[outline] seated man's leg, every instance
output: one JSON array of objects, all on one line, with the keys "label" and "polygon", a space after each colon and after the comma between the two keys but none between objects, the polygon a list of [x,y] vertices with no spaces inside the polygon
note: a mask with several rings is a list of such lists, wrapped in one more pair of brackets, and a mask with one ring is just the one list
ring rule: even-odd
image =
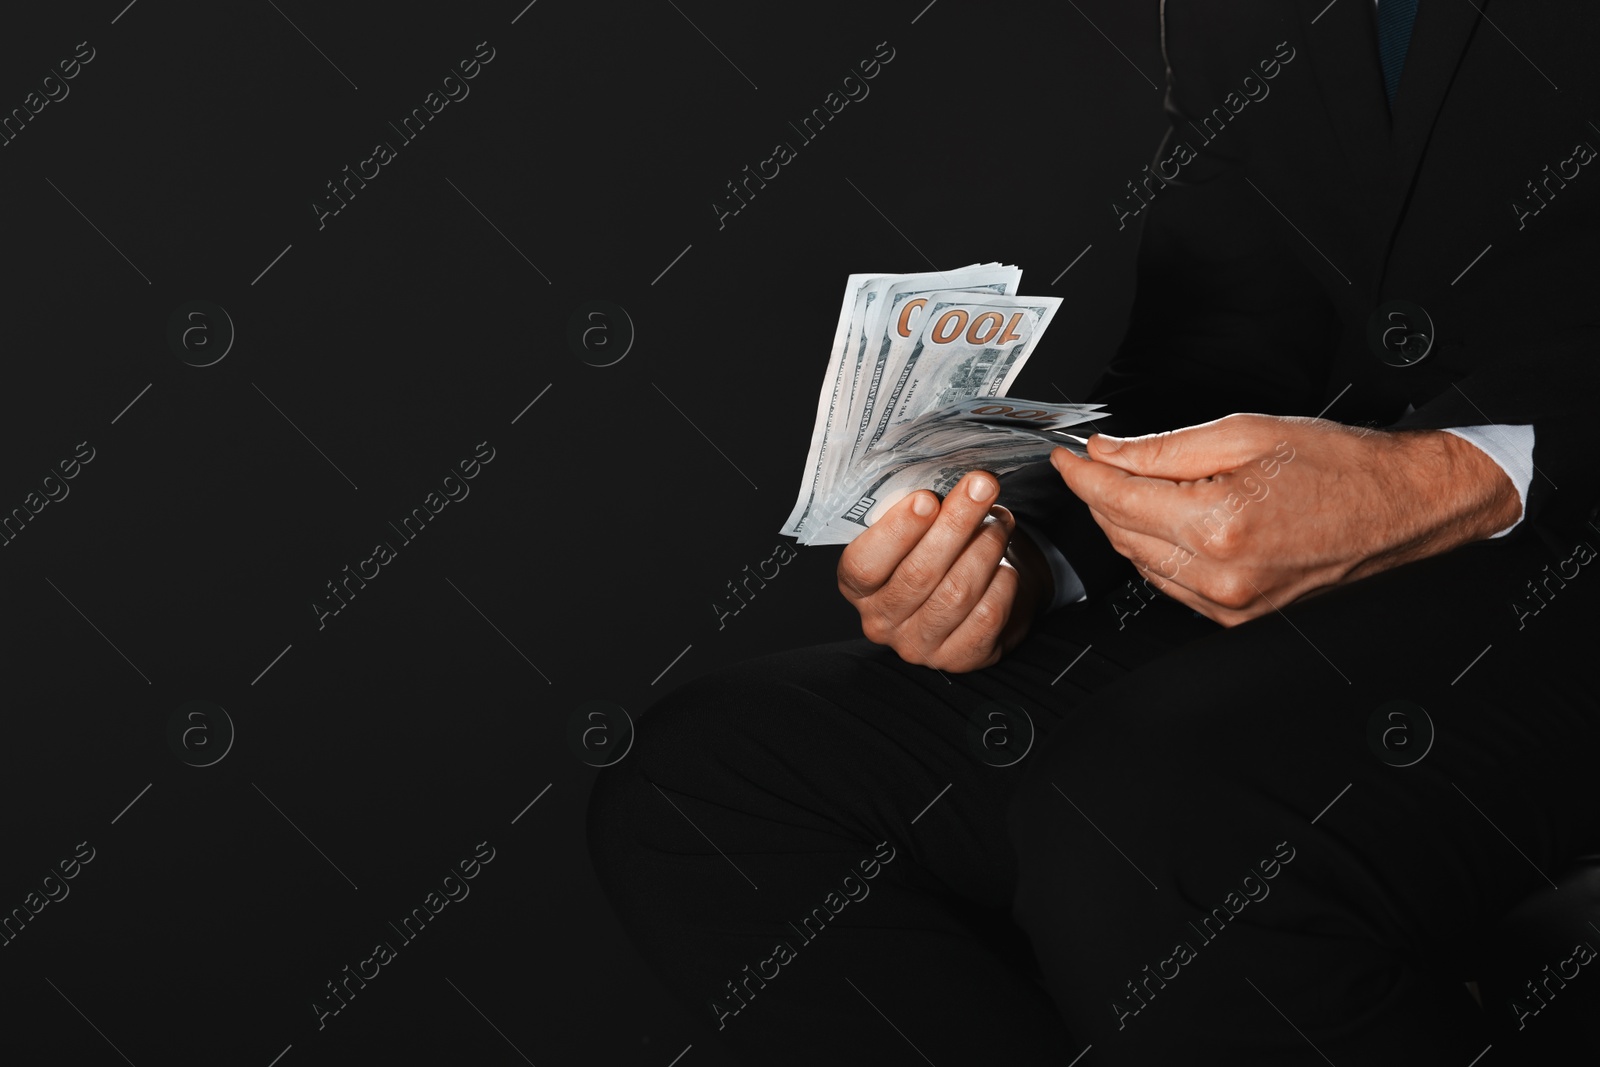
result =
[{"label": "seated man's leg", "polygon": [[[1481,543],[1374,577],[1188,644],[1105,688],[1068,713],[1031,765],[1008,814],[1019,863],[1018,922],[1029,932],[1049,988],[1073,1035],[1094,1047],[1083,1063],[1448,1064],[1464,1067],[1490,1043],[1486,1018],[1463,988],[1467,957],[1489,923],[1556,876],[1575,855],[1600,845],[1600,805],[1593,795],[1600,729],[1592,635],[1600,594],[1600,575],[1575,562],[1570,541],[1555,552],[1531,532],[1527,538]],[[1539,609],[1525,587],[1558,572]],[[1600,935],[1575,929],[1573,940],[1600,943]]]},{"label": "seated man's leg", "polygon": [[[1016,863],[1004,829],[1004,810],[1021,775],[1064,709],[1097,687],[1214,625],[1163,599],[1130,618],[1101,604],[1063,610],[996,667],[951,675],[904,663],[890,650],[859,639],[763,657],[687,682],[640,717],[633,752],[597,780],[589,811],[590,850],[596,871],[631,941],[671,992],[752,1062],[771,1063],[950,1063],[1062,1064],[1078,1051],[1037,979],[1028,944],[1010,920]],[[972,719],[1020,707],[1039,734],[1031,740],[1023,716]]]}]

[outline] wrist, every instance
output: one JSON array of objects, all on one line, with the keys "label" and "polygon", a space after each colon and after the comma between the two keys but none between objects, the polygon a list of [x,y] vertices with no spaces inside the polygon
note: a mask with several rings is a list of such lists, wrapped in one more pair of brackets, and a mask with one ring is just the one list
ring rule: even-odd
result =
[{"label": "wrist", "polygon": [[1518,521],[1523,506],[1517,488],[1500,464],[1473,443],[1443,430],[1406,430],[1393,433],[1399,446],[1397,458],[1409,489],[1408,498],[1417,503],[1410,541],[1422,550],[1414,556],[1430,555],[1491,537]]}]

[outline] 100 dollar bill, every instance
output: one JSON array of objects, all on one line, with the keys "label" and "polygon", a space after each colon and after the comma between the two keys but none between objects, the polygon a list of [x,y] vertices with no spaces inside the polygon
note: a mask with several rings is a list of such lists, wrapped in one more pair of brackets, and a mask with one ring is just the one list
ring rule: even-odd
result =
[{"label": "100 dollar bill", "polygon": [[922,487],[943,496],[967,472],[982,469],[999,476],[1044,458],[1058,446],[1086,456],[1083,438],[1063,433],[1063,429],[1094,420],[1102,414],[1102,405],[1055,404],[1000,397],[962,400],[900,427],[864,457],[849,477],[834,488],[816,509],[814,522],[800,539],[803,544],[841,544],[850,542],[903,497]]},{"label": "100 dollar bill", "polygon": [[877,384],[882,379],[882,338],[876,330],[886,300],[897,303],[925,291],[973,289],[1000,295],[1013,291],[1022,276],[1019,269],[992,264],[974,264],[957,270],[908,275],[854,274],[849,277],[818,405],[800,493],[781,532],[797,537],[804,528],[807,515],[821,495],[827,492],[848,467],[855,444],[876,407]]},{"label": "100 dollar bill", "polygon": [[1082,446],[1060,430],[1095,418],[1102,406],[1026,401],[1005,397],[1059,308],[1060,298],[1014,296],[1022,272],[994,263],[909,275],[851,274],[837,323],[799,494],[781,532],[808,544],[849,542],[889,506],[920,485],[942,494],[967,471],[983,468],[1001,475],[1042,457],[1058,445]]}]

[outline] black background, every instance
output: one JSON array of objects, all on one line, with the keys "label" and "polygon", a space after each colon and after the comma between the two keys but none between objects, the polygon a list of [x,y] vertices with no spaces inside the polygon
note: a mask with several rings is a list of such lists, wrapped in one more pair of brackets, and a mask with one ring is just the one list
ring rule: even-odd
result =
[{"label": "black background", "polygon": [[[586,701],[610,701],[636,716],[675,684],[753,654],[859,632],[833,581],[838,548],[807,549],[720,631],[713,604],[742,569],[771,556],[797,486],[845,276],[852,271],[911,272],[997,259],[1026,269],[1022,293],[1061,295],[1063,309],[1012,393],[1079,400],[1124,329],[1137,236],[1108,207],[1151,155],[1162,129],[1157,4],[981,4],[968,0],[762,6],[691,0],[605,4],[332,5],[114,1],[8,13],[0,45],[0,112],[8,113],[84,40],[96,56],[0,153],[5,330],[0,511],[9,513],[85,440],[95,457],[0,553],[5,619],[2,915],[85,840],[96,858],[0,952],[8,1047],[72,1064],[427,1062],[653,1064],[727,1064],[708,1023],[672,1002],[625,944],[588,867],[582,824],[593,772],[567,738]],[[312,1003],[484,840],[496,858],[322,1030]],[[894,52],[868,88],[721,229],[712,202],[747,164],[753,167],[884,41]],[[188,366],[166,340],[171,315],[195,299],[225,307],[237,334],[226,359]],[[224,707],[237,735],[223,760],[195,768],[168,745],[168,720],[191,699]],[[567,341],[574,311],[591,299],[623,306],[637,334],[621,362],[593,367]],[[484,440],[496,457],[411,545],[388,530]],[[495,57],[410,145],[389,130],[484,40]],[[311,204],[384,139],[398,157],[320,229]],[[385,539],[398,556],[321,628],[311,604]]]}]

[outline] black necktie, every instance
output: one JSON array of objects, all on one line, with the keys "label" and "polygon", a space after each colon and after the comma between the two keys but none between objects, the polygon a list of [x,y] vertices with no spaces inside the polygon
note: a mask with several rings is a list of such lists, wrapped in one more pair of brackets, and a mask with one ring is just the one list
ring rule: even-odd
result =
[{"label": "black necktie", "polygon": [[1404,65],[1416,12],[1418,0],[1378,0],[1378,45],[1387,98],[1392,107]]}]

